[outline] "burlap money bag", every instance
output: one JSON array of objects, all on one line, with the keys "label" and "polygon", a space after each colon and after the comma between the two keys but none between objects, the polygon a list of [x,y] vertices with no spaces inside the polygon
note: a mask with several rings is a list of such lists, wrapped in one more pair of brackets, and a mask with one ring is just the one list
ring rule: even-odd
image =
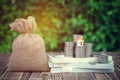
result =
[{"label": "burlap money bag", "polygon": [[11,56],[9,60],[8,66],[8,70],[13,71],[47,71],[49,70],[48,63],[47,55],[45,51],[45,48],[44,41],[39,35],[35,34],[34,33],[36,29],[37,26],[35,21],[34,17],[31,16],[26,19],[22,19],[22,18],[17,19],[12,23],[10,25],[11,29],[14,30],[18,31],[21,34],[13,41],[12,48],[12,52]]}]

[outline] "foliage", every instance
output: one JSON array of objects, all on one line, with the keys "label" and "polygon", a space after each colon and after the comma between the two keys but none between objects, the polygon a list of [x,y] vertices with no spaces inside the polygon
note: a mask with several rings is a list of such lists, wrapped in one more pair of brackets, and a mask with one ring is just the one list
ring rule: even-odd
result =
[{"label": "foliage", "polygon": [[17,32],[10,31],[9,25],[15,18],[22,17],[26,18],[29,14],[35,17],[38,25],[37,33],[44,38],[46,46],[47,51],[59,51],[63,50],[65,41],[72,41],[72,35],[75,34],[83,34],[83,35],[85,42],[90,42],[94,44],[93,48],[95,52],[96,51],[120,51],[120,26],[120,22],[119,24],[120,18],[120,12],[119,14],[120,9],[120,5],[119,0],[18,0],[1,0],[0,3],[0,18],[1,16],[0,23],[0,52],[11,52],[12,41],[18,36]]}]

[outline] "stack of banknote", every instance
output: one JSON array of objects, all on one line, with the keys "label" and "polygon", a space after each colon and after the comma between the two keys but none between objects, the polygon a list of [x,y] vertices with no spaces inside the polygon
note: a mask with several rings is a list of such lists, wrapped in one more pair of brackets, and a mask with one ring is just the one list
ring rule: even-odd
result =
[{"label": "stack of banknote", "polygon": [[112,57],[113,56],[109,56],[107,55],[108,62],[106,63],[99,63],[98,58],[96,57],[80,58],[76,58],[66,57],[63,55],[48,55],[49,57],[49,66],[51,69],[52,70],[49,72],[54,73],[71,72],[90,72],[105,73],[110,73],[114,72],[114,63]]}]

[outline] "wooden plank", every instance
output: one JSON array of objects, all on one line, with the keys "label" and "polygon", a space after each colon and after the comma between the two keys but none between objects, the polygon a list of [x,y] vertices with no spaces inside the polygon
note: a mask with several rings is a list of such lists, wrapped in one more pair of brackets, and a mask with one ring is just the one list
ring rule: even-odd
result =
[{"label": "wooden plank", "polygon": [[108,74],[105,74],[106,77],[110,80],[119,80],[119,79],[116,74],[117,73],[112,73]]},{"label": "wooden plank", "polygon": [[41,79],[39,77],[40,73],[41,72],[32,72],[31,76],[30,76],[29,80],[34,80]]},{"label": "wooden plank", "polygon": [[52,73],[51,80],[62,80],[62,73]]},{"label": "wooden plank", "polygon": [[51,80],[55,80],[55,76],[54,78],[55,74],[56,73],[50,73],[51,79]]},{"label": "wooden plank", "polygon": [[23,73],[24,72],[8,72],[7,70],[7,72],[3,77],[2,79],[5,80],[21,80]]},{"label": "wooden plank", "polygon": [[6,75],[8,71],[7,70],[6,68],[5,71],[4,70],[1,76],[0,75],[0,80],[4,80],[4,78]]},{"label": "wooden plank", "polygon": [[114,74],[117,74],[113,76],[115,76],[119,78],[120,78],[120,67],[118,66],[119,64],[115,62],[115,67],[114,65],[115,71],[114,69]]},{"label": "wooden plank", "polygon": [[0,54],[0,79],[2,79],[5,74],[5,73],[7,69],[7,65],[9,60],[9,56],[11,55],[8,54]]},{"label": "wooden plank", "polygon": [[[63,77],[62,73],[54,73],[54,79],[52,80],[63,80],[62,77]],[[52,77],[53,77],[53,76],[52,75]]]},{"label": "wooden plank", "polygon": [[[0,54],[0,80],[120,80],[120,53],[108,52],[110,53],[106,53],[113,56],[113,58],[115,65],[115,71],[116,72],[107,74],[93,73],[57,73],[53,74],[55,73],[43,72],[8,72],[7,69],[7,62],[8,64],[10,54]],[[61,52],[62,53],[58,52],[52,52],[49,54],[64,54]]]},{"label": "wooden plank", "polygon": [[85,80],[96,80],[94,75],[92,74],[94,73],[86,73],[86,75],[87,79]]},{"label": "wooden plank", "polygon": [[103,73],[96,73],[94,74],[96,79],[97,80],[109,80],[108,76],[107,78]]},{"label": "wooden plank", "polygon": [[100,73],[94,73],[96,80],[119,80],[119,79],[116,74],[117,73],[106,73],[108,74]]},{"label": "wooden plank", "polygon": [[23,72],[23,74],[21,78],[21,80],[28,80],[30,77],[32,73],[33,72]]},{"label": "wooden plank", "polygon": [[80,77],[81,76],[77,73],[74,73],[70,72],[72,73],[68,72],[64,72],[66,73],[63,73],[63,80],[81,80]]},{"label": "wooden plank", "polygon": [[29,80],[51,80],[51,76],[49,72],[32,72],[31,76],[30,76]]},{"label": "wooden plank", "polygon": [[40,76],[42,79],[43,80],[51,80],[51,77],[50,72],[41,72]]},{"label": "wooden plank", "polygon": [[2,76],[2,74],[6,71],[7,67],[8,60],[5,60],[2,64],[0,63],[1,64],[0,69],[0,76]]},{"label": "wooden plank", "polygon": [[93,74],[91,73],[76,73],[75,80],[96,80]]}]

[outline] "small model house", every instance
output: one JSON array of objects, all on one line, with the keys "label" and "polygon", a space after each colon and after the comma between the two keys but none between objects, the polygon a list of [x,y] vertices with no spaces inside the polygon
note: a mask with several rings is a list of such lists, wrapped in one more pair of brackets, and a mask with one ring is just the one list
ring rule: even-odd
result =
[{"label": "small model house", "polygon": [[83,46],[84,42],[82,35],[81,37],[77,38],[76,43],[77,46]]}]

